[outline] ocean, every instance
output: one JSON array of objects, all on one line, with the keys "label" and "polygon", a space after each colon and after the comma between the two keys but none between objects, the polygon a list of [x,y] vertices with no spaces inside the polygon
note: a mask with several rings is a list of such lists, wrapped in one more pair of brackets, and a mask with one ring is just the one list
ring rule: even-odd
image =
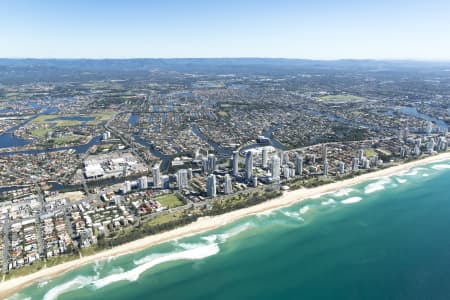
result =
[{"label": "ocean", "polygon": [[102,261],[79,268],[54,279],[27,287],[10,299],[165,299],[344,299],[450,299],[450,160],[422,166],[389,177],[381,178],[302,202],[286,208],[248,217],[213,231],[148,248],[143,251]]}]

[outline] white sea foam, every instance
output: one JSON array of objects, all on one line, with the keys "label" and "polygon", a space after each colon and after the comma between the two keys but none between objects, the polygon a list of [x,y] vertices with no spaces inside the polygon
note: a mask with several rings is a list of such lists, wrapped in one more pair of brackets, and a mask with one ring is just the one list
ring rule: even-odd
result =
[{"label": "white sea foam", "polygon": [[354,189],[350,188],[346,188],[339,190],[333,194],[337,197],[348,196],[350,193],[354,191]]},{"label": "white sea foam", "polygon": [[133,260],[133,262],[136,266],[141,265],[142,265],[149,262],[150,261],[154,260],[168,254],[160,253],[152,253],[142,258]]},{"label": "white sea foam", "polygon": [[413,169],[408,172],[401,173],[402,176],[416,176],[418,174],[418,170],[417,169]]},{"label": "white sea foam", "polygon": [[405,179],[400,178],[396,178],[396,181],[401,184],[405,183],[406,182],[408,181]]},{"label": "white sea foam", "polygon": [[426,168],[420,167],[415,167],[415,168],[404,171],[399,173],[399,175],[404,176],[415,176],[417,175],[419,171],[424,170],[426,170]]},{"label": "white sea foam", "polygon": [[423,177],[426,177],[431,176],[427,173],[422,174]]},{"label": "white sea foam", "polygon": [[311,208],[307,205],[299,209],[300,216],[301,215],[306,214],[310,209]]},{"label": "white sea foam", "polygon": [[41,282],[40,282],[36,285],[40,288],[41,288],[45,286],[50,282],[47,281],[43,281]]},{"label": "white sea foam", "polygon": [[121,267],[116,267],[112,269],[108,274],[109,275],[123,273],[124,271],[125,270]]},{"label": "white sea foam", "polygon": [[323,201],[321,204],[321,205],[326,206],[331,205],[336,203],[337,202],[333,199],[328,199],[330,200]]},{"label": "white sea foam", "polygon": [[96,277],[82,276],[78,276],[73,279],[57,286],[49,290],[45,295],[43,299],[46,300],[55,300],[61,295],[65,293],[79,289],[80,289],[87,286],[92,282],[98,279]]},{"label": "white sea foam", "polygon": [[131,282],[135,281],[139,278],[142,273],[148,270],[157,265],[167,262],[179,260],[197,260],[201,259],[217,254],[220,250],[217,243],[205,245],[200,247],[179,252],[170,253],[166,255],[161,256],[151,260],[132,269],[123,273],[110,275],[100,279],[93,281],[92,285],[97,288],[102,288],[116,282],[123,281],[127,281]]},{"label": "white sea foam", "polygon": [[6,298],[6,300],[32,300],[32,298],[30,297],[23,297],[25,296],[18,294],[16,294],[10,297]]},{"label": "white sea foam", "polygon": [[346,204],[350,204],[359,202],[363,199],[360,197],[352,197],[348,198],[344,200],[341,201],[341,203]]},{"label": "white sea foam", "polygon": [[250,222],[247,222],[243,224],[232,228],[226,232],[225,233],[219,234],[217,236],[219,242],[224,243],[228,238],[233,237],[251,228],[252,227],[254,227],[254,224]]},{"label": "white sea foam", "polygon": [[[197,248],[205,245],[205,243],[180,243],[178,239],[173,241],[173,245],[178,248],[180,248],[186,250]],[[201,238],[204,240],[208,242],[208,244],[215,242],[216,238],[215,234],[214,236],[210,238],[209,237]],[[149,259],[153,259],[162,255],[166,255],[164,254],[153,254],[153,257],[149,256],[146,257]],[[147,262],[148,260],[144,261]]]},{"label": "white sea foam", "polygon": [[185,250],[187,250],[194,249],[205,245],[206,244],[194,243],[180,243],[176,245]]},{"label": "white sea foam", "polygon": [[112,261],[118,257],[116,256],[111,256],[107,258],[107,261],[108,263]]},{"label": "white sea foam", "polygon": [[388,178],[383,178],[379,180],[378,181],[367,185],[364,190],[366,194],[372,193],[384,189],[386,184],[390,183],[392,181]]},{"label": "white sea foam", "polygon": [[450,169],[450,164],[439,164],[432,166],[433,169],[438,170]]},{"label": "white sea foam", "polygon": [[269,211],[264,211],[256,214],[257,217],[264,217],[272,215],[275,212],[272,210],[267,210]]},{"label": "white sea foam", "polygon": [[105,261],[103,260],[96,260],[93,266],[93,269],[95,273],[99,273],[100,271],[103,267],[105,263]]},{"label": "white sea foam", "polygon": [[217,239],[217,235],[215,234],[214,234],[200,238],[202,239],[209,242],[210,243],[212,243],[216,241]]},{"label": "white sea foam", "polygon": [[283,211],[281,211],[282,214],[292,219],[294,219],[299,221],[303,221],[305,220],[301,217],[299,212]]},{"label": "white sea foam", "polygon": [[226,240],[243,232],[255,226],[252,222],[247,222],[245,223],[235,227],[233,227],[227,231],[223,233],[213,234],[207,236],[201,237],[201,239],[207,241],[209,244],[214,243],[222,243],[226,242]]}]

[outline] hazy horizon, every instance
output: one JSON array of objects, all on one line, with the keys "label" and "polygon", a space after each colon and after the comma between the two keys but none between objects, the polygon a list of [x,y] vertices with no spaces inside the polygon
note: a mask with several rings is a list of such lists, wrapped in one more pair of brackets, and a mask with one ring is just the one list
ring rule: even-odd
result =
[{"label": "hazy horizon", "polygon": [[310,58],[294,57],[243,57],[236,56],[238,57],[0,57],[0,59],[5,60],[75,60],[234,60],[232,59],[241,60],[249,60],[253,59],[258,60],[284,60],[320,62],[356,61],[357,62],[365,61],[380,62],[412,62],[435,63],[450,63],[450,59],[432,59],[398,58],[346,58],[324,59],[314,59]]}]

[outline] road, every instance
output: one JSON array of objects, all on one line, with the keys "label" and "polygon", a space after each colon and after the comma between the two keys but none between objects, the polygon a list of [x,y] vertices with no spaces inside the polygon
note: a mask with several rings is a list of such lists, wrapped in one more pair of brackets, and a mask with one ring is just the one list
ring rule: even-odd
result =
[{"label": "road", "polygon": [[42,212],[44,212],[45,203],[44,196],[41,189],[39,185],[35,180],[33,183],[37,192],[38,196],[38,199],[41,205],[41,209],[40,213],[36,214],[35,217],[36,226],[38,241],[38,249],[40,256],[44,255],[44,246],[45,244],[43,239],[41,223],[41,219],[40,217]]},{"label": "road", "polygon": [[3,273],[5,273],[8,271],[9,255],[9,232],[10,222],[7,220],[4,225],[3,232],[4,230],[4,242],[3,261],[4,262],[3,269]]},{"label": "road", "polygon": [[42,227],[40,218],[40,214],[38,214],[35,218],[36,226],[38,241],[38,249],[40,256],[43,256],[44,254],[44,248],[45,244],[43,238],[42,231]]}]

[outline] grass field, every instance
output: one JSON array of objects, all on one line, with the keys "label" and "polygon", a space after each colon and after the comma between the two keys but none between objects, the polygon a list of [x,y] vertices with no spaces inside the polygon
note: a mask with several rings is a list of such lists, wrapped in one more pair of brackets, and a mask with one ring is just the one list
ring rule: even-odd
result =
[{"label": "grass field", "polygon": [[369,149],[364,149],[364,153],[366,157],[372,157],[378,154],[376,152],[374,149],[368,148]]},{"label": "grass field", "polygon": [[111,119],[111,118],[113,114],[112,112],[107,112],[105,113],[95,113],[88,116],[96,117],[94,118],[96,119],[92,121],[88,121],[87,124],[92,125],[97,125],[101,123],[106,122]]},{"label": "grass field", "polygon": [[359,96],[351,95],[329,95],[325,96],[319,97],[319,100],[329,102],[343,103],[348,102],[357,102],[365,100],[365,98]]},{"label": "grass field", "polygon": [[[50,141],[55,145],[63,145],[77,142],[81,139],[85,137],[84,136],[73,134],[69,134],[67,135],[63,135],[63,136],[48,140]],[[52,131],[52,129],[50,128],[40,128],[38,129],[32,129],[30,133],[32,137],[43,139],[47,139],[48,135],[48,133]]]},{"label": "grass field", "polygon": [[31,130],[31,135],[35,137],[41,137],[39,138],[47,137],[49,131],[51,131],[51,129],[47,128],[39,128],[41,129],[37,129]]},{"label": "grass field", "polygon": [[[109,120],[113,114],[112,112],[107,112],[103,113],[96,113],[84,115],[73,115],[69,114],[65,115],[41,115],[31,121],[37,124],[42,124],[46,123],[49,124],[53,124],[57,127],[69,127],[82,125],[84,123],[91,125],[98,125]],[[82,120],[51,120],[57,118],[67,118],[70,117],[87,117],[96,118],[93,120],[86,121]]]},{"label": "grass field", "polygon": [[79,141],[82,137],[83,136],[75,135],[67,135],[53,139],[53,143],[57,145],[62,145],[70,143],[73,143]]},{"label": "grass field", "polygon": [[112,149],[114,145],[112,144],[100,144],[97,149],[97,153],[98,152],[108,151]]},{"label": "grass field", "polygon": [[[175,212],[170,212],[165,214],[161,214],[154,217],[148,220],[145,224],[145,226],[150,226],[159,225],[171,222],[178,220],[180,220],[186,217],[186,211],[177,211]],[[198,212],[197,210],[193,210],[189,212],[193,214],[199,213]]]},{"label": "grass field", "polygon": [[162,206],[167,208],[171,208],[183,205],[183,202],[174,194],[166,194],[168,195],[163,195],[156,198],[155,200],[159,202]]},{"label": "grass field", "polygon": [[80,249],[81,255],[83,256],[87,256],[92,255],[96,253],[96,248],[94,247],[87,247],[89,248],[84,248]]},{"label": "grass field", "polygon": [[388,150],[384,149],[381,149],[377,148],[376,151],[383,155],[387,156],[391,156],[392,154],[392,152]]},{"label": "grass field", "polygon": [[221,117],[227,117],[230,115],[225,111],[219,111],[217,114]]}]

